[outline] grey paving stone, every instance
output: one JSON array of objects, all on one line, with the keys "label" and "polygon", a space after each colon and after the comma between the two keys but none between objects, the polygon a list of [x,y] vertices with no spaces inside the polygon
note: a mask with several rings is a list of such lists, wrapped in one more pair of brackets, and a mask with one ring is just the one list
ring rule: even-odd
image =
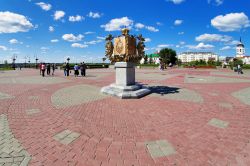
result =
[{"label": "grey paving stone", "polygon": [[32,115],[40,112],[40,109],[28,109],[30,110],[26,110],[26,114],[28,115]]},{"label": "grey paving stone", "polygon": [[39,96],[29,96],[28,99],[31,100],[35,100],[39,99]]},{"label": "grey paving stone", "polygon": [[155,158],[167,156],[171,155],[176,154],[176,152],[173,146],[166,140],[156,140],[158,141],[154,141],[146,142],[145,144],[152,158]]},{"label": "grey paving stone", "polygon": [[221,128],[227,128],[229,124],[229,122],[223,121],[219,119],[214,118],[212,119],[208,122],[208,125],[210,125],[214,127]]},{"label": "grey paving stone", "polygon": [[242,89],[238,91],[232,93],[232,96],[236,98],[242,103],[248,105],[250,105],[250,87],[244,89]]},{"label": "grey paving stone", "polygon": [[219,103],[219,106],[224,108],[231,109],[229,110],[233,109],[233,108],[232,104],[228,103]]},{"label": "grey paving stone", "polygon": [[78,105],[86,103],[103,99],[109,97],[100,93],[100,88],[98,87],[87,85],[76,85],[78,86],[74,86],[63,88],[55,92],[51,97],[51,101],[53,105],[57,108],[63,108],[71,106]]},{"label": "grey paving stone", "polygon": [[71,143],[79,137],[80,135],[79,133],[70,131],[71,130],[65,130],[57,134],[53,137],[56,141],[58,141],[63,144],[66,145],[70,144]]},{"label": "grey paving stone", "polygon": [[250,82],[250,80],[248,79],[232,78],[224,77],[220,77],[206,76],[202,76],[194,75],[196,76],[190,75],[186,75],[185,79],[185,83],[198,83],[202,84],[211,83],[241,83],[241,82],[243,83]]},{"label": "grey paving stone", "polygon": [[10,99],[15,98],[15,97],[5,93],[0,92],[0,100],[6,99]]},{"label": "grey paving stone", "polygon": [[29,154],[22,146],[14,136],[11,131],[9,127],[8,120],[6,115],[2,114],[1,116],[0,114],[0,139],[2,143],[0,146],[0,164],[1,162],[4,166],[7,165],[16,165],[14,164],[20,165],[27,166],[31,158]]}]

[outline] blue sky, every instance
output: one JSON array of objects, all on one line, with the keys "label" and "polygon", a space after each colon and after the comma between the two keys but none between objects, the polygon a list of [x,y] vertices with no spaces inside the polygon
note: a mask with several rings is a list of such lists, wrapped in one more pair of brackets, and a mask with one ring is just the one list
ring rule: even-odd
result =
[{"label": "blue sky", "polygon": [[108,34],[119,35],[121,27],[128,26],[131,30],[131,34],[142,34],[147,39],[146,46],[146,53],[152,53],[162,48],[169,47],[174,49],[179,53],[187,51],[209,51],[214,52],[221,56],[235,56],[235,46],[241,35],[246,48],[246,54],[250,55],[249,51],[250,43],[249,38],[250,18],[250,1],[246,0],[125,0],[123,1],[111,0],[24,0],[0,0],[0,64],[6,59],[9,60],[15,54],[17,57],[17,62],[24,62],[25,58],[33,63],[36,55],[40,60],[48,62],[63,62],[69,56],[73,62],[85,61],[90,62],[101,61],[105,51],[104,45],[105,45],[104,37]]}]

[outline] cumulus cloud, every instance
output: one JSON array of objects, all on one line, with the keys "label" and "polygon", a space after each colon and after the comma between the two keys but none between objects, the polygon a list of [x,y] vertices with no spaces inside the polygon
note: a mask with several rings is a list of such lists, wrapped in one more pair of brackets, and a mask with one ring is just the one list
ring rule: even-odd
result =
[{"label": "cumulus cloud", "polygon": [[55,43],[60,41],[57,39],[53,39],[52,38],[51,43]]},{"label": "cumulus cloud", "polygon": [[214,46],[209,44],[200,43],[197,45],[187,45],[186,47],[192,50],[209,50],[214,48]]},{"label": "cumulus cloud", "polygon": [[30,29],[34,27],[32,24],[25,16],[18,14],[7,11],[5,12],[0,12],[0,34],[3,33],[9,33],[26,32],[30,30]]},{"label": "cumulus cloud", "polygon": [[231,36],[216,34],[203,34],[201,35],[197,37],[196,36],[196,41],[203,42],[228,42],[232,40],[232,37]]},{"label": "cumulus cloud", "polygon": [[8,48],[4,46],[0,45],[0,50],[6,51],[7,49],[8,51]]},{"label": "cumulus cloud", "polygon": [[184,35],[184,32],[178,32],[178,35]]},{"label": "cumulus cloud", "polygon": [[175,4],[180,4],[186,0],[168,0],[166,1],[173,2]]},{"label": "cumulus cloud", "polygon": [[101,16],[101,14],[97,12],[96,13],[94,12],[89,12],[89,14],[87,16],[91,18],[100,18]]},{"label": "cumulus cloud", "polygon": [[171,47],[173,45],[169,44],[161,44],[156,47],[158,48],[164,48]]},{"label": "cumulus cloud", "polygon": [[135,26],[135,28],[140,29],[144,28],[146,26],[144,24],[140,23],[136,23]]},{"label": "cumulus cloud", "polygon": [[22,44],[22,42],[20,42],[16,39],[12,39],[8,41],[10,42],[8,43],[13,44],[19,44],[17,43]]},{"label": "cumulus cloud", "polygon": [[96,32],[87,31],[89,32],[85,32],[84,34],[86,35],[93,34]]},{"label": "cumulus cloud", "polygon": [[183,22],[183,20],[175,20],[174,25],[177,26],[182,24]]},{"label": "cumulus cloud", "polygon": [[151,39],[149,38],[145,38],[145,42],[151,42]]},{"label": "cumulus cloud", "polygon": [[248,18],[249,17],[244,14],[246,13],[232,13],[228,14],[224,15],[226,16],[220,15],[216,17],[211,20],[211,24],[212,26],[220,31],[224,32],[228,32],[237,31],[243,28],[246,28],[250,26],[250,22]]},{"label": "cumulus cloud", "polygon": [[40,3],[36,3],[36,5],[40,6],[43,10],[48,11],[52,8],[52,5],[51,4],[47,4],[43,2],[38,2]]},{"label": "cumulus cloud", "polygon": [[85,44],[75,43],[73,43],[71,46],[71,47],[76,48],[87,48],[89,46]]},{"label": "cumulus cloud", "polygon": [[232,49],[230,46],[224,46],[226,47],[222,47],[220,50],[222,51]]},{"label": "cumulus cloud", "polygon": [[55,30],[53,26],[49,26],[49,30],[50,32],[54,32],[54,30]]},{"label": "cumulus cloud", "polygon": [[98,39],[100,40],[93,40],[88,42],[84,42],[85,45],[94,45],[98,43],[100,43],[104,40]]},{"label": "cumulus cloud", "polygon": [[54,20],[59,20],[65,16],[65,12],[63,11],[55,11],[54,16]]},{"label": "cumulus cloud", "polygon": [[80,34],[77,36],[76,36],[72,34],[64,34],[62,37],[62,39],[66,41],[73,42],[81,41],[84,37],[84,36]]},{"label": "cumulus cloud", "polygon": [[164,24],[160,22],[156,22],[156,23],[158,26],[162,26]]},{"label": "cumulus cloud", "polygon": [[75,16],[69,16],[69,21],[74,22],[79,22],[85,19],[83,16],[77,15]]},{"label": "cumulus cloud", "polygon": [[107,37],[97,36],[96,38],[101,40],[105,40],[106,38]]},{"label": "cumulus cloud", "polygon": [[133,24],[133,20],[132,20],[127,17],[124,17],[120,18],[116,18],[109,21],[110,22],[104,25],[101,25],[101,28],[105,28],[105,31],[116,31],[120,30],[124,27],[126,27],[130,29],[131,29],[131,28]]},{"label": "cumulus cloud", "polygon": [[160,30],[152,26],[146,26],[145,28],[150,31],[153,32],[158,32]]}]

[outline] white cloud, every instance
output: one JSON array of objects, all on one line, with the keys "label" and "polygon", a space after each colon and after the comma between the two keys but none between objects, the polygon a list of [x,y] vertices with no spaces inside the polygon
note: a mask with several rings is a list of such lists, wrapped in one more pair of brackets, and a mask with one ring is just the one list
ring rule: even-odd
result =
[{"label": "white cloud", "polygon": [[77,36],[76,36],[72,34],[64,34],[62,37],[63,40],[71,42],[81,41],[84,37],[84,36],[80,34]]},{"label": "white cloud", "polygon": [[25,16],[18,14],[7,11],[5,12],[0,12],[0,34],[3,33],[11,33],[22,32],[26,32],[30,30],[30,29],[34,27],[32,24]]},{"label": "white cloud", "polygon": [[151,39],[149,38],[145,38],[145,42],[151,42]]},{"label": "white cloud", "polygon": [[89,46],[85,44],[75,43],[73,43],[71,46],[71,47],[76,48],[87,48]]},{"label": "white cloud", "polygon": [[85,32],[84,34],[86,35],[93,34],[96,32],[87,31],[89,32]]},{"label": "white cloud", "polygon": [[224,46],[226,47],[223,47],[220,49],[221,51],[226,50],[233,49],[229,46]]},{"label": "white cloud", "polygon": [[52,38],[51,43],[55,43],[60,41],[57,39],[53,39]]},{"label": "white cloud", "polygon": [[8,41],[10,42],[8,43],[13,44],[19,44],[17,43],[22,44],[24,43],[20,42],[16,39],[12,39]]},{"label": "white cloud", "polygon": [[88,42],[84,42],[85,45],[94,45],[103,41],[104,40],[99,39],[101,40],[93,40]]},{"label": "white cloud", "polygon": [[[224,1],[225,0],[214,0],[216,6],[222,5]],[[213,0],[208,0],[209,5]]]},{"label": "white cloud", "polygon": [[55,11],[54,16],[54,20],[59,20],[65,16],[65,12],[63,11]]},{"label": "white cloud", "polygon": [[211,20],[211,24],[212,26],[220,31],[225,32],[237,31],[243,28],[245,28],[250,27],[250,22],[247,16],[243,13],[232,13],[228,14],[224,15],[226,16],[220,15],[216,17]]},{"label": "white cloud", "polygon": [[0,50],[6,51],[7,49],[8,51],[7,47],[3,46],[0,45]]},{"label": "white cloud", "polygon": [[178,35],[184,35],[184,32],[178,32]]},{"label": "white cloud", "polygon": [[162,26],[164,24],[160,22],[156,22],[156,23],[158,26]]},{"label": "white cloud", "polygon": [[182,24],[183,22],[183,20],[175,20],[174,25],[177,26]]},{"label": "white cloud", "polygon": [[55,30],[53,26],[49,26],[49,30],[50,32],[54,32],[54,30]]},{"label": "white cloud", "polygon": [[226,35],[214,34],[203,34],[201,35],[197,37],[196,36],[196,41],[203,42],[228,42],[232,40],[232,37]]},{"label": "white cloud", "polygon": [[162,48],[171,47],[173,45],[169,44],[161,44],[156,47],[158,48]]},{"label": "white cloud", "polygon": [[182,41],[181,40],[180,45],[184,45],[185,43],[186,42]]},{"label": "white cloud", "polygon": [[135,28],[140,29],[144,28],[146,26],[144,24],[140,23],[136,23],[135,26]]},{"label": "white cloud", "polygon": [[74,22],[79,22],[85,19],[83,16],[77,15],[75,16],[69,16],[69,21]]},{"label": "white cloud", "polygon": [[160,30],[152,26],[146,26],[145,28],[150,31],[153,32],[158,32]]},{"label": "white cloud", "polygon": [[96,13],[94,12],[89,12],[89,14],[87,16],[91,18],[100,18],[101,16],[101,14],[97,12]]},{"label": "white cloud", "polygon": [[130,29],[131,28],[133,24],[133,20],[131,20],[127,17],[121,17],[123,18],[118,18],[110,20],[110,22],[105,25],[101,25],[101,28],[105,28],[105,31],[116,31],[120,30],[124,27],[126,27]]},{"label": "white cloud", "polygon": [[43,2],[38,2],[40,3],[36,3],[36,5],[40,6],[43,10],[48,11],[52,8],[52,5],[51,4],[47,4]]},{"label": "white cloud", "polygon": [[107,38],[105,37],[97,36],[96,38],[101,40],[105,40]]},{"label": "white cloud", "polygon": [[175,4],[180,4],[186,0],[166,0],[172,2]]},{"label": "white cloud", "polygon": [[214,48],[214,46],[209,44],[200,43],[197,45],[187,45],[186,47],[193,50],[209,50]]}]

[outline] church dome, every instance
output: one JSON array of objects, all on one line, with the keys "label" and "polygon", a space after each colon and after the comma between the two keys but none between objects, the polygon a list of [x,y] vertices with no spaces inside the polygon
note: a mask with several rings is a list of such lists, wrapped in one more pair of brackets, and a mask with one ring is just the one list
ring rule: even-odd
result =
[{"label": "church dome", "polygon": [[242,43],[240,43],[236,46],[239,47],[244,47],[244,44]]}]

